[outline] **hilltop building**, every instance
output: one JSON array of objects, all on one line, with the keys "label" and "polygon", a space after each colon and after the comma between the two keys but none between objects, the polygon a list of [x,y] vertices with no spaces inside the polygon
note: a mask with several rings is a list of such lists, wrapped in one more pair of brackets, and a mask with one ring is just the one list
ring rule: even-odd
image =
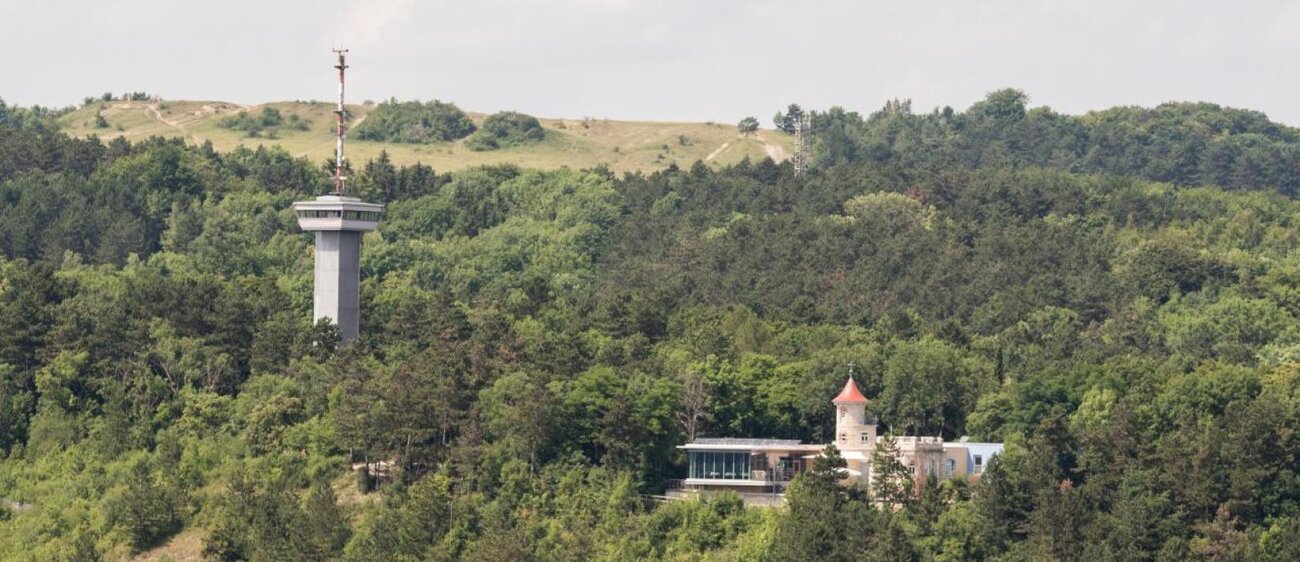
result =
[{"label": "hilltop building", "polygon": [[[752,503],[779,502],[779,497],[794,477],[812,468],[814,460],[819,457],[827,444],[807,444],[795,440],[734,438],[701,438],[679,447],[688,453],[688,473],[677,488],[670,491],[670,496],[683,496],[702,492],[735,491]],[[946,442],[939,436],[896,436],[899,460],[910,469],[914,478],[922,480],[933,474],[940,479],[961,478],[978,479],[992,457],[1002,453],[1002,443]],[[869,401],[850,377],[842,390],[831,402],[835,409],[836,421],[834,443],[847,462],[848,482],[871,485],[871,458],[878,441],[877,420],[867,416],[866,407]]]}]

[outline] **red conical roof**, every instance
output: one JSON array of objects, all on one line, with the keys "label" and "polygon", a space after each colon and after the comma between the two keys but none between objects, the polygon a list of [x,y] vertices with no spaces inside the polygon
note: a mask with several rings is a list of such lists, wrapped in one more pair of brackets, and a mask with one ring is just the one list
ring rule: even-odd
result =
[{"label": "red conical roof", "polygon": [[843,389],[837,397],[832,400],[833,404],[844,404],[859,403],[864,404],[869,401],[860,391],[853,379],[851,377],[847,380]]}]

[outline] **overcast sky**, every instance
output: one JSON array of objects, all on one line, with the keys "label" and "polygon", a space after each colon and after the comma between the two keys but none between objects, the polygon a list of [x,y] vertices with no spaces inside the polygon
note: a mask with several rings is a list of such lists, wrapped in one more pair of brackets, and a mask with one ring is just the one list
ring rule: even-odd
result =
[{"label": "overcast sky", "polygon": [[1073,114],[1116,105],[1152,105],[1171,100],[1201,100],[1264,111],[1274,119],[1300,126],[1300,2],[1269,1],[899,0],[890,2],[838,0],[440,0],[223,0],[200,2],[177,0],[0,0],[0,46],[4,51],[0,97],[12,104],[65,105],[104,91],[143,90],[173,99],[204,99],[254,103],[273,100],[330,99],[334,94],[330,48],[337,43],[351,48],[350,99],[443,99],[474,111],[519,110],[540,116],[732,121],[753,114],[767,124],[772,113],[793,100],[813,109],[837,105],[867,113],[891,98],[911,98],[919,111],[949,104],[961,110],[994,89],[1011,86],[1026,90],[1033,103]]}]

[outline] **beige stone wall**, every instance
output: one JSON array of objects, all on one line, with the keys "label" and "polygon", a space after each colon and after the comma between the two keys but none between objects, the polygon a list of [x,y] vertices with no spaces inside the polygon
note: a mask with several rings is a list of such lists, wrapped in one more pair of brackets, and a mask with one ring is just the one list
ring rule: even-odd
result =
[{"label": "beige stone wall", "polygon": [[944,452],[942,439],[938,437],[901,436],[896,438],[899,448],[901,459],[904,465],[912,469],[913,476],[919,480],[924,480],[929,474],[933,473],[941,479],[944,478]]},{"label": "beige stone wall", "polygon": [[963,447],[945,447],[944,452],[944,457],[945,469],[950,460],[952,464],[952,477],[966,477],[970,471],[969,462],[969,450]]}]

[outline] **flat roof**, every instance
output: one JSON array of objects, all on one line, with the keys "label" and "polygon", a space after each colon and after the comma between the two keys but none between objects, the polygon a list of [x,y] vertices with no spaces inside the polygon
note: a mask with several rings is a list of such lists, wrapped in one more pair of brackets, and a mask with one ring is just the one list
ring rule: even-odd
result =
[{"label": "flat roof", "polygon": [[296,201],[291,206],[296,210],[351,210],[375,212],[382,212],[385,206],[381,204],[364,202],[357,198],[333,196],[320,196],[314,200]]},{"label": "flat roof", "polygon": [[698,438],[692,442],[676,447],[680,449],[695,450],[790,450],[794,451],[821,450],[825,445],[813,444],[805,444],[798,440],[788,439],[723,438]]},{"label": "flat roof", "polygon": [[[687,478],[682,482],[687,485],[707,485],[730,486],[770,486],[774,482],[748,479],[719,479],[697,478]],[[778,482],[784,484],[787,482]]]},{"label": "flat roof", "polygon": [[722,444],[764,445],[781,446],[799,445],[803,443],[799,440],[789,439],[744,438],[712,438],[704,437],[695,439],[692,443],[705,445]]}]

